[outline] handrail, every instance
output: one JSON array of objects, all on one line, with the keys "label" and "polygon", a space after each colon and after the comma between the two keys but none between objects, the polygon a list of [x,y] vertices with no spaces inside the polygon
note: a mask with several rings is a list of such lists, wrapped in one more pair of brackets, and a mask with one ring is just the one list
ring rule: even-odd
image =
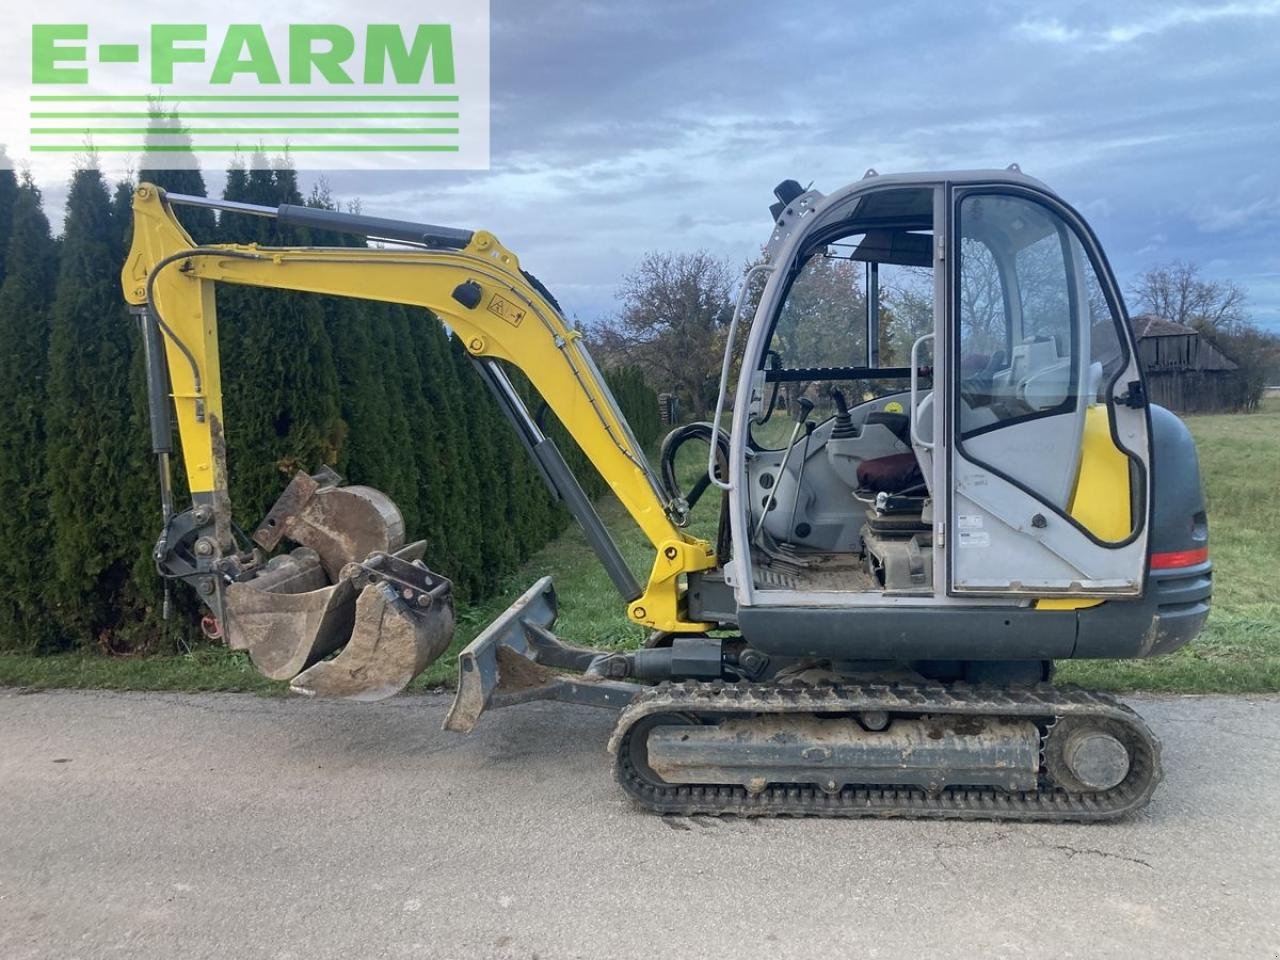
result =
[{"label": "handrail", "polygon": [[936,335],[932,332],[923,335],[915,340],[911,349],[911,365],[910,398],[911,413],[909,418],[910,436],[913,444],[928,450],[933,450],[935,445],[933,441],[925,441],[920,438],[917,429],[919,366],[918,352],[921,345],[927,340],[933,341]]},{"label": "handrail", "polygon": [[[774,266],[766,263],[760,263],[751,267],[744,277],[731,320],[726,342],[717,398],[712,425],[717,430],[721,430],[720,423],[723,411],[737,330],[742,310],[749,292],[751,280],[756,272],[771,272]],[[718,488],[726,492],[732,489],[732,483],[719,480],[716,475],[717,444],[713,442],[709,448],[707,472],[710,482]]]}]

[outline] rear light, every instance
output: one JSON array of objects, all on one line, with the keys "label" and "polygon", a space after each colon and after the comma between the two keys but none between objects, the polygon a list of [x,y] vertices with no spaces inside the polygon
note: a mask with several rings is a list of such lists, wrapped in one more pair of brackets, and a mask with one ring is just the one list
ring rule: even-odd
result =
[{"label": "rear light", "polygon": [[1167,569],[1194,566],[1208,561],[1208,546],[1195,549],[1151,554],[1151,569]]}]

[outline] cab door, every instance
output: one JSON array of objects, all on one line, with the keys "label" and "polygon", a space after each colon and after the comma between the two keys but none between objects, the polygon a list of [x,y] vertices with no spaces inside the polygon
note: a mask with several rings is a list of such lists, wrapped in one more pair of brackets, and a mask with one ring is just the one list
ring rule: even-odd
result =
[{"label": "cab door", "polygon": [[949,593],[1054,598],[1140,595],[1145,574],[1151,457],[1145,395],[1133,341],[1113,280],[1089,229],[1073,211],[1048,195],[1020,187],[953,187],[949,202],[948,249],[951,253],[947,316],[949,501],[946,521]]}]

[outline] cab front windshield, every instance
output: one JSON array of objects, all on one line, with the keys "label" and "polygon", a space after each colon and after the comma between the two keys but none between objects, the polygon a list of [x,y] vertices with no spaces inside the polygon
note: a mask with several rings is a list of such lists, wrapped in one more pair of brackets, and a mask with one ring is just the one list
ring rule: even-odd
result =
[{"label": "cab front windshield", "polygon": [[752,438],[761,448],[774,449],[784,446],[795,424],[791,414],[802,396],[815,404],[810,418],[820,422],[836,413],[831,390],[838,389],[851,406],[908,389],[909,381],[902,371],[908,366],[914,340],[933,329],[932,233],[897,229],[856,231],[811,249],[793,277],[775,321],[765,359],[765,393],[753,423]]}]

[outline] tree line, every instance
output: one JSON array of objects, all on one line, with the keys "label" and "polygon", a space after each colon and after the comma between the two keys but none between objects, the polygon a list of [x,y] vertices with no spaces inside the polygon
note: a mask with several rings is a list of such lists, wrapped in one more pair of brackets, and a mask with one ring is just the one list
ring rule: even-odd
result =
[{"label": "tree line", "polygon": [[[180,588],[178,614],[167,626],[161,620],[161,584],[149,557],[160,527],[155,463],[150,451],[140,333],[122,300],[119,277],[131,233],[132,182],[109,184],[89,158],[72,176],[61,235],[55,239],[36,183],[0,169],[0,454],[0,648],[44,652],[80,647],[116,652],[161,651],[192,638],[194,599]],[[518,564],[565,527],[568,515],[553,499],[456,339],[429,312],[395,305],[222,285],[217,298],[232,501],[240,524],[251,530],[294,472],[330,465],[350,481],[386,490],[403,512],[409,537],[428,540],[428,562],[453,580],[461,600],[494,594]],[[179,216],[196,241],[339,245],[360,240],[280,228],[271,220],[183,207]],[[273,206],[284,202],[334,206],[322,186],[303,198],[294,169],[284,162],[230,167],[223,198]],[[656,397],[635,369],[606,373],[642,444],[653,445],[659,429]],[[143,177],[173,192],[204,195],[205,183],[199,169],[145,170]],[[599,496],[606,486],[554,422],[551,428],[589,493]],[[174,466],[181,504],[181,460]]]}]

